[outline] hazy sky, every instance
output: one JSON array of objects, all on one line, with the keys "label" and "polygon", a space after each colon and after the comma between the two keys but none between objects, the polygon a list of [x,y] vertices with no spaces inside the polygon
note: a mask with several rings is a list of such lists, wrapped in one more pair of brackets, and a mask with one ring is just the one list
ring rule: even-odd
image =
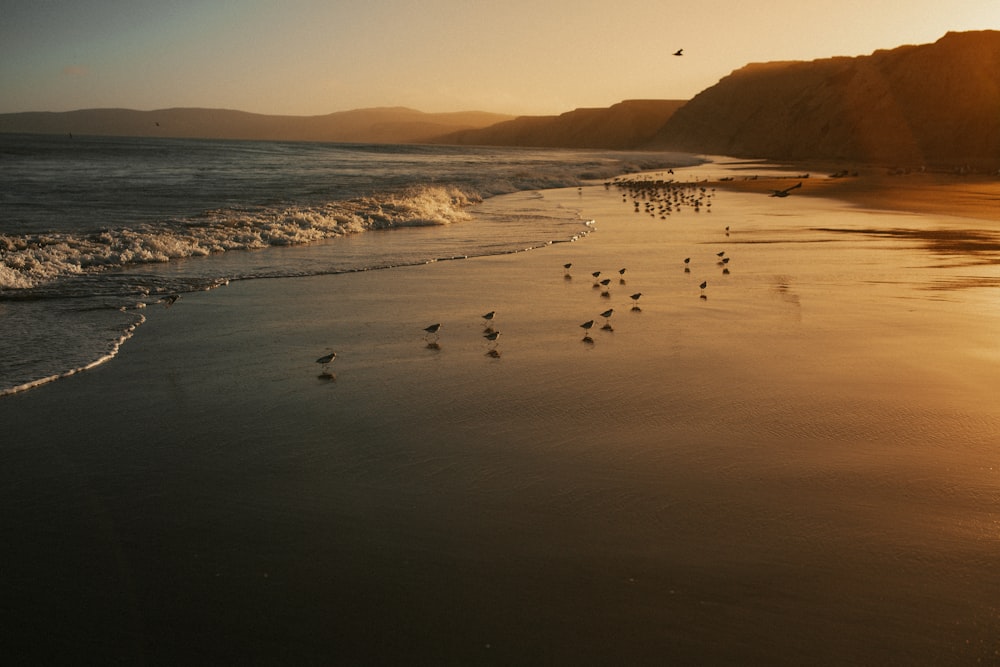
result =
[{"label": "hazy sky", "polygon": [[[934,42],[949,30],[1000,29],[1000,1],[994,0],[631,0],[159,0],[4,0],[0,16],[0,112],[68,110],[99,107],[122,107],[145,110],[183,106],[237,109],[261,113],[311,115],[374,106],[406,106],[429,112],[479,110],[518,114],[554,114],[580,107],[601,107],[634,98],[688,99],[748,62],[864,55],[881,48]],[[683,58],[670,54],[683,47]]]}]

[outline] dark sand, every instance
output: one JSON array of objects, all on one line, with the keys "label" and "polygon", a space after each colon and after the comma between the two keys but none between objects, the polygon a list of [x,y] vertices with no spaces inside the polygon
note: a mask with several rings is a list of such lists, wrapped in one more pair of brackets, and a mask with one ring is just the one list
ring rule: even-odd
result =
[{"label": "dark sand", "polygon": [[[974,231],[996,241],[997,225],[963,219],[858,210],[821,198],[718,191],[711,213],[686,211],[665,220],[634,212],[618,192],[598,187],[545,193],[597,220],[596,231],[582,240],[526,253],[348,275],[238,283],[148,312],[148,320],[112,363],[0,401],[7,436],[0,450],[4,651],[5,664],[517,664],[964,665],[1000,662],[1000,401],[1000,280],[997,247],[943,248],[928,240],[942,230]],[[499,359],[489,355],[480,314],[496,309]],[[316,358],[336,349],[335,380],[321,378]],[[422,328],[442,321],[439,349],[427,348]],[[613,278],[607,299],[591,286],[594,270]],[[600,313],[611,306],[613,331],[603,331]],[[578,324],[595,318],[590,344]],[[404,230],[416,242],[434,230]],[[733,257],[724,276],[716,253]]]}]

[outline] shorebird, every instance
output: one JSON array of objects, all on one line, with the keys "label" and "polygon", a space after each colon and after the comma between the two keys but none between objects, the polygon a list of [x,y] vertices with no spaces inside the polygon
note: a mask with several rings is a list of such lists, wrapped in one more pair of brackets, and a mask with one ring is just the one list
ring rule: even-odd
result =
[{"label": "shorebird", "polygon": [[680,49],[673,53],[673,56],[683,56],[683,48],[682,48]]},{"label": "shorebird", "polygon": [[704,290],[707,286],[707,281],[703,281],[700,285],[700,289]]},{"label": "shorebird", "polygon": [[172,294],[174,295],[167,296],[163,301],[165,305],[165,309],[171,307],[181,296],[177,294]]},{"label": "shorebird", "polygon": [[633,302],[633,310],[639,310],[638,301],[642,295],[641,291],[636,293],[630,296]]},{"label": "shorebird", "polygon": [[436,323],[424,328],[425,333],[426,331],[425,337],[426,339],[426,335],[434,335],[436,338],[442,325],[440,323]]},{"label": "shorebird", "polygon": [[725,255],[725,251],[721,251],[721,252],[716,253],[717,257],[722,257]]},{"label": "shorebird", "polygon": [[495,345],[498,339],[502,332],[496,331],[491,332],[487,333],[482,336],[487,339],[487,340]]},{"label": "shorebird", "polygon": [[316,362],[322,365],[322,370],[319,377],[323,379],[332,379],[334,378],[333,374],[329,371],[329,365],[335,360],[337,356],[336,352],[332,352],[317,359]]},{"label": "shorebird", "polygon": [[492,324],[491,324],[495,317],[496,311],[490,311],[482,316],[486,323],[485,333],[492,333],[493,331]]},{"label": "shorebird", "polygon": [[683,261],[686,265],[690,264],[691,259],[692,258],[688,257],[683,260]]},{"label": "shorebird", "polygon": [[613,329],[610,323],[610,318],[613,314],[614,310],[613,309],[609,309],[600,314],[605,318],[605,324],[602,328],[605,330],[613,330]]},{"label": "shorebird", "polygon": [[569,276],[569,271],[572,266],[572,263],[567,263],[563,265],[564,269],[565,275]]},{"label": "shorebird", "polygon": [[605,279],[600,281],[600,285],[604,288],[601,293],[601,297],[610,298],[609,285],[611,281],[610,279]]},{"label": "shorebird", "polygon": [[781,197],[781,198],[789,196],[790,192],[795,189],[803,186],[801,181],[795,185],[790,187],[783,190],[772,190],[771,197]]}]

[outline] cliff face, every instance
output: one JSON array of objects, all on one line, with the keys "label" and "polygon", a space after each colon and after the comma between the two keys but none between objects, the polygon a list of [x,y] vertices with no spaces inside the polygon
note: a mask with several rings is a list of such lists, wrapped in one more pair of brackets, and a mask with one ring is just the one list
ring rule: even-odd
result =
[{"label": "cliff face", "polygon": [[525,116],[484,128],[449,134],[437,138],[435,142],[463,145],[523,146],[534,147],[624,149],[636,148],[648,143],[663,124],[685,102],[673,100],[628,100],[607,108],[579,109],[556,116]]},{"label": "cliff face", "polygon": [[829,159],[908,164],[1000,164],[1000,31],[949,33],[934,44],[902,47],[855,58],[835,58],[804,62],[779,62],[747,65],[696,96],[669,119],[653,140],[656,146],[692,152],[778,159]]},{"label": "cliff face", "polygon": [[0,115],[0,132],[157,137],[347,142],[364,143],[414,143],[425,142],[444,133],[486,126],[512,118],[507,115],[478,112],[464,112],[431,114],[404,108],[371,108],[309,117],[265,115],[230,110],[178,108],[153,111],[139,111],[123,109],[97,109],[55,113],[21,113]]}]

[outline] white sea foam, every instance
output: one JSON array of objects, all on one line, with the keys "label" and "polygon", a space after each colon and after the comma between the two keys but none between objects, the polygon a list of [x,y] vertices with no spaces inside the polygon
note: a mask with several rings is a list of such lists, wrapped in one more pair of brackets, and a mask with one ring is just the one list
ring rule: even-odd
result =
[{"label": "white sea foam", "polygon": [[452,224],[470,219],[466,207],[479,201],[479,197],[452,187],[422,187],[382,198],[368,197],[307,207],[275,207],[246,210],[233,208],[208,211],[197,218],[82,235],[69,233],[14,236],[0,234],[0,289],[28,289],[68,275],[90,273],[137,264],[166,262],[176,259],[202,256],[234,250],[253,250],[276,246],[299,245],[374,229]]},{"label": "white sea foam", "polygon": [[138,320],[126,327],[120,336],[110,344],[106,353],[91,361],[80,366],[52,375],[36,379],[14,386],[6,387],[0,386],[0,397],[10,395],[37,387],[94,368],[111,360],[116,357],[122,345],[133,336],[137,328],[146,321],[145,316],[140,315]]}]

